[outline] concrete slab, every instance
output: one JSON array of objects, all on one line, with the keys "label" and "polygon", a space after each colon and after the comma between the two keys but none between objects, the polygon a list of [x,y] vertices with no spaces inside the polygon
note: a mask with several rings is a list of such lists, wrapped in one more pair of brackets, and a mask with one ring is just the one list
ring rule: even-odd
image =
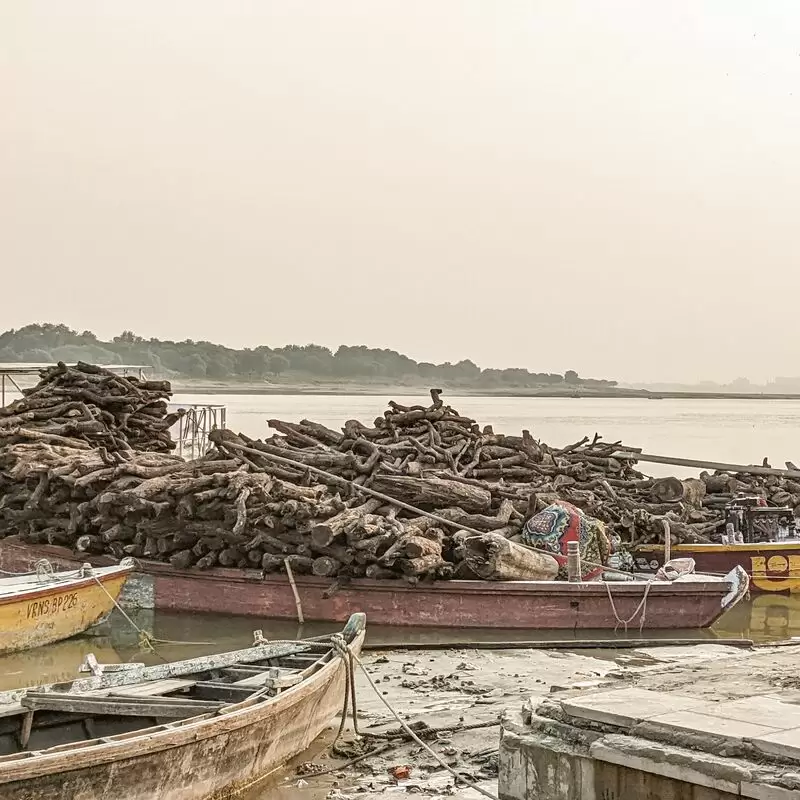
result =
[{"label": "concrete slab", "polygon": [[[711,757],[696,760],[697,768],[686,762],[685,758],[670,759],[671,753],[679,753],[678,749],[657,745],[644,741],[637,752],[635,739],[619,736],[608,736],[590,745],[590,753],[595,760],[613,764],[646,774],[651,774],[738,796],[740,775],[734,769],[730,769],[722,759]],[[623,743],[622,747],[614,745],[618,742]]]},{"label": "concrete slab", "polygon": [[800,705],[784,702],[773,696],[759,696],[739,699],[734,701],[704,702],[693,707],[692,711],[726,719],[765,725],[780,730],[788,730],[800,727]]},{"label": "concrete slab", "polygon": [[800,762],[800,727],[792,729],[775,731],[753,737],[753,745],[763,752],[776,757]]},{"label": "concrete slab", "polygon": [[647,720],[648,726],[656,726],[669,732],[676,731],[709,735],[734,742],[740,741],[745,738],[752,739],[778,733],[780,729],[754,723],[728,719],[706,714],[698,713],[691,709],[654,716]]},{"label": "concrete slab", "polygon": [[701,700],[680,695],[634,688],[630,688],[604,692],[588,694],[564,699],[560,701],[562,709],[572,717],[625,728],[629,728],[653,717],[690,708],[701,703]]},{"label": "concrete slab", "polygon": [[797,800],[800,795],[800,791],[762,783],[740,782],[740,796],[743,798],[749,798],[752,800]]}]

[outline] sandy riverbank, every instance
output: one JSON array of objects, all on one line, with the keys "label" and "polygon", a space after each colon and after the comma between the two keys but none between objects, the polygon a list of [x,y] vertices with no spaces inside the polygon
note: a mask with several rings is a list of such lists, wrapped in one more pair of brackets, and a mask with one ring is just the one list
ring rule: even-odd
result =
[{"label": "sandy riverbank", "polygon": [[[629,686],[676,691],[706,699],[723,699],[773,693],[800,698],[800,647],[764,647],[751,651],[711,644],[622,651],[596,651],[591,655],[564,652],[447,650],[436,653],[419,651],[366,655],[364,661],[379,690],[408,723],[422,723],[438,728],[466,725],[485,725],[455,733],[443,733],[428,742],[449,764],[495,794],[499,728],[492,725],[506,709],[518,709],[532,696],[543,696],[558,688],[580,687],[590,691],[599,687],[618,688]],[[481,796],[472,789],[453,785],[453,778],[415,743],[401,745],[324,776],[314,776],[314,769],[329,769],[345,762],[345,756],[331,759],[326,748],[334,737],[332,732],[272,782],[247,796],[247,800],[343,800],[359,798],[375,800],[400,792],[426,799],[447,796],[470,800]],[[398,726],[361,673],[358,678],[359,725],[363,734],[387,731]],[[394,766],[411,766],[410,779],[398,783],[388,771]],[[368,749],[382,746],[382,740],[372,740]],[[361,752],[352,744],[348,746],[352,755]],[[351,732],[344,739],[353,742]]]},{"label": "sandy riverbank", "polygon": [[[216,382],[205,380],[190,380],[175,377],[172,381],[173,393],[181,395],[288,395],[341,395],[402,397],[406,396],[427,397],[431,386],[427,384],[351,382],[301,382],[286,380],[244,382],[236,381]],[[559,398],[577,399],[584,398],[695,399],[800,400],[800,394],[736,393],[718,392],[652,392],[645,390],[621,388],[595,388],[575,386],[520,388],[482,388],[439,385],[448,396]]]}]

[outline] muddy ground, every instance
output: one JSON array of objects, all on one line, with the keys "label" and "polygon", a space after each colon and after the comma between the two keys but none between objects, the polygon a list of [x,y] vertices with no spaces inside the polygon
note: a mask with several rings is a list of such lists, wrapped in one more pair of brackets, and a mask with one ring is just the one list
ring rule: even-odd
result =
[{"label": "muddy ground", "polygon": [[[719,694],[734,697],[796,688],[800,697],[800,647],[765,649],[753,652],[734,647],[700,644],[688,647],[582,653],[533,650],[486,651],[460,650],[369,653],[362,660],[382,697],[378,697],[362,673],[357,680],[358,719],[362,740],[354,740],[351,723],[332,756],[330,747],[339,724],[281,774],[247,796],[247,800],[322,800],[375,799],[407,794],[420,798],[452,797],[467,800],[482,797],[478,792],[454,781],[453,777],[416,743],[376,737],[399,726],[381,700],[383,696],[408,724],[439,729],[457,728],[424,735],[427,742],[455,771],[496,795],[496,770],[499,735],[498,718],[506,708],[518,707],[533,695],[544,695],[558,688],[593,688],[631,685],[676,690],[691,684],[694,694]],[[375,753],[349,767],[346,763],[366,751]]]}]

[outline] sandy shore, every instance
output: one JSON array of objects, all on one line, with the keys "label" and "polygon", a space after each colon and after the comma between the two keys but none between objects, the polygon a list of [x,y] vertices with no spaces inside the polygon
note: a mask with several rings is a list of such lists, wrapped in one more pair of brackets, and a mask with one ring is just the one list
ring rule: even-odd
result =
[{"label": "sandy shore", "polygon": [[[212,395],[344,395],[401,397],[406,396],[427,397],[431,385],[399,383],[334,382],[294,382],[290,381],[264,382],[241,382],[237,381],[217,382],[176,378],[172,380],[173,393],[183,395],[201,394]],[[673,392],[650,392],[646,390],[619,388],[608,388],[594,389],[585,387],[487,388],[441,385],[444,392],[450,396],[558,398],[576,399],[585,398],[694,399],[799,400],[800,394],[739,393],[691,391]]]},{"label": "sandy shore", "polygon": [[[759,648],[751,651],[711,644],[619,651],[594,651],[593,655],[553,651],[479,651],[473,650],[415,651],[365,655],[364,662],[379,690],[409,725],[423,723],[434,728],[483,725],[459,732],[441,732],[427,743],[458,771],[495,794],[499,727],[493,725],[506,709],[518,709],[532,697],[543,696],[560,688],[621,688],[629,685],[679,692],[702,698],[730,699],[779,692],[782,697],[800,695],[800,646]],[[469,800],[482,796],[466,786],[454,786],[453,778],[415,743],[401,743],[345,769],[346,757],[384,746],[386,740],[374,739],[355,744],[349,724],[339,758],[329,756],[334,730],[269,784],[247,795],[247,800],[345,800],[359,798],[375,800],[400,792],[423,798],[450,797]],[[358,697],[360,733],[380,733],[399,727],[362,674],[358,674]],[[412,768],[407,780],[396,781],[389,770],[400,765]],[[324,776],[313,775],[316,769],[334,769]]]}]

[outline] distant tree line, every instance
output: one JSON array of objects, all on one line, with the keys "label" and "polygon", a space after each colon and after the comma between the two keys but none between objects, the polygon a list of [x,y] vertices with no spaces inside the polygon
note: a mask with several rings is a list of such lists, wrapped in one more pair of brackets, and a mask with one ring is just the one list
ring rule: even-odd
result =
[{"label": "distant tree line", "polygon": [[74,362],[81,360],[99,364],[126,364],[149,365],[156,374],[218,381],[227,380],[274,380],[280,377],[324,381],[358,380],[437,383],[483,388],[551,386],[560,384],[605,387],[617,385],[615,381],[580,378],[576,371],[568,370],[564,375],[552,373],[534,373],[522,368],[498,369],[482,369],[470,360],[442,363],[418,362],[394,350],[342,345],[335,350],[313,344],[272,348],[265,345],[238,350],[205,341],[146,339],[127,329],[110,341],[103,341],[90,331],[77,332],[62,324],[30,324],[0,334],[0,362]]}]

